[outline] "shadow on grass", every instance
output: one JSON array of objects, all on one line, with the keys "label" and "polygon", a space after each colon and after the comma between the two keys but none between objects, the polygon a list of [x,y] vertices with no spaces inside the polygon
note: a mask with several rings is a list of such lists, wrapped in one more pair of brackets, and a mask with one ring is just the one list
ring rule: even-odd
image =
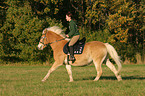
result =
[{"label": "shadow on grass", "polygon": [[[144,80],[145,78],[145,77],[139,76],[127,76],[125,77],[126,76],[122,77],[122,80],[136,80],[134,79],[140,80]],[[99,80],[116,80],[118,79],[114,76],[101,76]],[[96,78],[94,77],[85,77],[87,78],[82,78],[82,80],[94,80]],[[76,81],[79,81],[79,79],[76,79]]]}]

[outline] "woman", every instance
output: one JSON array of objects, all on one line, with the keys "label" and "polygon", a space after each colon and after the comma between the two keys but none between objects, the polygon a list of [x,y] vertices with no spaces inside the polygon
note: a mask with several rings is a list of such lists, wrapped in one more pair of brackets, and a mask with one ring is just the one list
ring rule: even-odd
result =
[{"label": "woman", "polygon": [[73,49],[73,45],[79,40],[80,35],[77,29],[77,25],[76,24],[72,18],[72,15],[69,11],[66,15],[66,19],[69,23],[69,28],[70,32],[65,36],[71,39],[68,46],[69,46],[70,54],[70,60],[73,61],[75,60],[74,55]]}]

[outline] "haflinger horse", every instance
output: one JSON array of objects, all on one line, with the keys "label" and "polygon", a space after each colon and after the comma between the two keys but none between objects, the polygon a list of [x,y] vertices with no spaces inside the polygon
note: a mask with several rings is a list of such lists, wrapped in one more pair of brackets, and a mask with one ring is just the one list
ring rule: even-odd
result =
[{"label": "haflinger horse", "polygon": [[[73,80],[72,74],[71,65],[74,66],[83,66],[88,65],[93,61],[94,64],[97,72],[97,75],[95,79],[93,80],[95,81],[99,80],[99,79],[102,74],[102,70],[101,66],[104,60],[106,60],[106,64],[111,70],[115,75],[118,80],[118,81],[122,80],[121,75],[119,75],[119,73],[122,67],[120,58],[119,57],[116,51],[113,46],[107,43],[103,43],[98,41],[95,41],[87,42],[84,47],[83,53],[79,55],[74,55],[75,57],[75,61],[72,63],[67,64],[67,55],[63,52],[63,48],[65,44],[70,40],[66,38],[65,39],[65,35],[62,29],[57,26],[52,26],[54,27],[45,28],[42,33],[42,35],[40,41],[38,45],[38,49],[41,50],[43,50],[49,43],[53,51],[53,56],[55,61],[51,68],[49,70],[45,77],[42,80],[42,82],[46,81],[46,80],[55,69],[60,66],[64,64],[66,67],[69,77],[69,82],[72,82]],[[115,66],[111,63],[108,57],[108,53],[118,66],[118,70],[116,70]]]}]

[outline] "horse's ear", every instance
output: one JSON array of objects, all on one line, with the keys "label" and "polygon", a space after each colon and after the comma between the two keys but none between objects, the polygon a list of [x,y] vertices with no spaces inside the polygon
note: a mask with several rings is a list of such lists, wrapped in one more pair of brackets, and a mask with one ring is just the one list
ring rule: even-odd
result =
[{"label": "horse's ear", "polygon": [[47,32],[47,28],[44,29],[42,34],[46,34]]}]

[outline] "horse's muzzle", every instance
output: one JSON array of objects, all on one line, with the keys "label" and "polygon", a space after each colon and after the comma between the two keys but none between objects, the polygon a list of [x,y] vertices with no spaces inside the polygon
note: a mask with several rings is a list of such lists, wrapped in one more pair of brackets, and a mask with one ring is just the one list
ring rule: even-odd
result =
[{"label": "horse's muzzle", "polygon": [[43,45],[42,44],[38,44],[38,50],[43,50]]}]

